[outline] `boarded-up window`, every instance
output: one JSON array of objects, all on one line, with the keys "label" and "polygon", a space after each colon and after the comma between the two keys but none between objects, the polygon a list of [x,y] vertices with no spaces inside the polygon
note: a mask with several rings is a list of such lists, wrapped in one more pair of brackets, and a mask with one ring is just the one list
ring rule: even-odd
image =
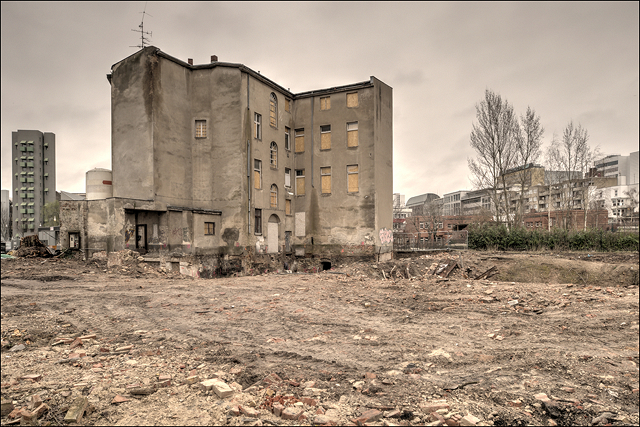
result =
[{"label": "boarded-up window", "polygon": [[287,215],[291,215],[291,201],[290,199],[286,199],[285,202],[285,214]]},{"label": "boarded-up window", "polygon": [[206,138],[207,134],[206,120],[196,120],[195,123],[195,137],[198,138]]},{"label": "boarded-up window", "polygon": [[270,99],[270,124],[272,127],[277,128],[277,98],[275,94],[271,92]]},{"label": "boarded-up window", "polygon": [[347,146],[350,147],[357,147],[359,143],[358,138],[358,122],[348,122],[347,125]]},{"label": "boarded-up window", "polygon": [[358,171],[358,165],[347,165],[348,188],[348,193],[359,192]]},{"label": "boarded-up window", "polygon": [[331,125],[325,125],[320,127],[321,133],[321,150],[327,150],[331,149]]},{"label": "boarded-up window", "polygon": [[330,194],[331,192],[331,167],[321,167],[321,182],[322,194]]},{"label": "boarded-up window", "polygon": [[271,187],[270,192],[270,205],[272,209],[277,209],[278,205],[277,201],[278,193],[278,189],[277,187],[274,183]]},{"label": "boarded-up window", "polygon": [[259,160],[254,160],[254,188],[257,189],[261,189],[261,161]]},{"label": "boarded-up window", "polygon": [[275,142],[271,142],[270,147],[270,166],[273,168],[277,168],[277,160],[278,148],[276,143]]},{"label": "boarded-up window", "polygon": [[347,96],[347,107],[351,108],[358,107],[358,93],[356,92],[352,93],[348,93]]},{"label": "boarded-up window", "polygon": [[296,195],[305,195],[305,173],[304,169],[300,170],[296,170]]},{"label": "boarded-up window", "polygon": [[303,128],[301,129],[296,129],[295,132],[295,152],[298,153],[304,152],[305,149],[304,144],[304,130]]},{"label": "boarded-up window", "polygon": [[291,170],[287,168],[285,168],[285,187],[291,187]]},{"label": "boarded-up window", "polygon": [[323,110],[329,110],[331,106],[330,99],[330,97],[321,97],[320,100],[320,109]]},{"label": "boarded-up window", "polygon": [[286,112],[290,112],[291,111],[291,107],[290,105],[291,101],[290,100],[285,98],[285,110]]}]

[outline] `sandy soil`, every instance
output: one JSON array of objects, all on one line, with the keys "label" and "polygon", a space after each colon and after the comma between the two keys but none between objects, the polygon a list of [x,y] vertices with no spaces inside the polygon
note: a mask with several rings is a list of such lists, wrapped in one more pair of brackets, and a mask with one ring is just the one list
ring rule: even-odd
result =
[{"label": "sandy soil", "polygon": [[[140,262],[107,270],[105,260],[39,259],[2,260],[2,424],[20,421],[19,409],[39,406],[37,394],[46,405],[37,423],[59,425],[77,398],[84,395],[89,405],[79,423],[87,425],[215,425],[369,424],[374,425],[547,425],[638,424],[638,253],[606,254],[568,253],[497,253],[469,252],[420,254],[384,263],[338,263],[329,271],[318,273],[272,273],[255,276],[199,279],[159,272]],[[234,388],[232,396],[222,398],[199,383],[215,377]],[[271,412],[279,401],[290,408],[295,421]],[[459,264],[446,279],[434,273],[454,260]],[[473,279],[495,265],[497,271],[490,279]],[[71,340],[88,335],[78,347]]]}]

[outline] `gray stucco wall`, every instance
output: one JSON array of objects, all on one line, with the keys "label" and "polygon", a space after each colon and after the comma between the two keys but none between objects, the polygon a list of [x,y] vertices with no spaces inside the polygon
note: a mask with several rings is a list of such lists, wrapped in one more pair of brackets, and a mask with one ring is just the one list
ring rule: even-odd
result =
[{"label": "gray stucco wall", "polygon": [[[277,232],[277,249],[282,250],[286,232],[292,233],[292,245],[304,245],[307,252],[318,253],[327,250],[347,255],[362,252],[372,253],[381,246],[380,230],[392,230],[392,89],[378,80],[296,96],[238,64],[219,64],[192,67],[149,46],[113,66],[111,78],[112,92],[112,120],[113,194],[116,199],[134,199],[153,205],[153,212],[142,213],[139,206],[124,207],[125,230],[140,224],[147,225],[148,250],[165,251],[179,250],[184,253],[241,253],[248,246],[264,252],[274,240],[268,233]],[[347,192],[347,165],[358,165],[358,192]],[[358,122],[358,147],[347,147],[346,122]],[[331,167],[331,194],[321,194],[321,167]],[[305,196],[295,196],[296,169],[305,169]],[[295,153],[295,128],[305,128],[305,153]],[[321,150],[321,125],[331,125],[331,149]],[[277,99],[277,126],[269,125],[270,96],[273,92]],[[255,160],[261,160],[261,187],[254,189],[253,170]],[[206,120],[207,137],[196,139],[195,120]],[[254,233],[255,209],[262,209],[262,233]],[[255,138],[254,113],[262,115],[262,136]],[[358,95],[358,107],[348,108],[345,95],[356,91]],[[204,222],[215,222],[216,236],[204,236]],[[277,166],[270,165],[271,142],[277,143]],[[331,97],[331,109],[321,109],[319,99],[324,96]],[[277,186],[277,207],[271,206],[271,185]],[[290,150],[285,150],[285,127],[290,129]],[[291,187],[285,187],[285,169],[291,169]],[[114,239],[112,247],[131,246],[131,242],[118,243]],[[291,200],[291,214],[285,214],[286,199]],[[291,111],[285,111],[285,99],[290,99]],[[272,230],[269,224],[270,218],[279,225]],[[208,214],[197,210],[217,211]]]}]

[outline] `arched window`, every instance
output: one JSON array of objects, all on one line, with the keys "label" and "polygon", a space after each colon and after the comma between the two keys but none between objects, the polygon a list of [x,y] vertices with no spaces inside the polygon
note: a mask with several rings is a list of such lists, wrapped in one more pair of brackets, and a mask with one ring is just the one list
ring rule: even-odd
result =
[{"label": "arched window", "polygon": [[270,166],[274,168],[277,168],[277,160],[278,148],[276,143],[272,141],[270,145]]},{"label": "arched window", "polygon": [[277,128],[277,98],[275,94],[276,93],[271,93],[270,98],[270,125],[275,128]]},{"label": "arched window", "polygon": [[271,208],[276,209],[277,209],[278,205],[278,189],[277,187],[274,183],[271,187],[270,192],[270,204]]}]

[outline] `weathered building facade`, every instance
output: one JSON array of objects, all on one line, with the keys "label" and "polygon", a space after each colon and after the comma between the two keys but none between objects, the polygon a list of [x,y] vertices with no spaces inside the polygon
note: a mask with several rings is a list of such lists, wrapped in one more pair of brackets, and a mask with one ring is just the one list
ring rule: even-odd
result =
[{"label": "weathered building facade", "polygon": [[174,58],[154,47],[147,47],[114,65],[108,79],[111,85],[112,113],[112,198],[85,202],[89,218],[86,230],[88,247],[110,251],[130,248],[145,252],[191,255],[238,255],[249,249],[258,253],[294,253],[298,255],[392,255],[392,89],[374,77],[367,81],[345,86],[295,94],[241,64],[219,62],[215,56],[209,64],[197,65]]}]

